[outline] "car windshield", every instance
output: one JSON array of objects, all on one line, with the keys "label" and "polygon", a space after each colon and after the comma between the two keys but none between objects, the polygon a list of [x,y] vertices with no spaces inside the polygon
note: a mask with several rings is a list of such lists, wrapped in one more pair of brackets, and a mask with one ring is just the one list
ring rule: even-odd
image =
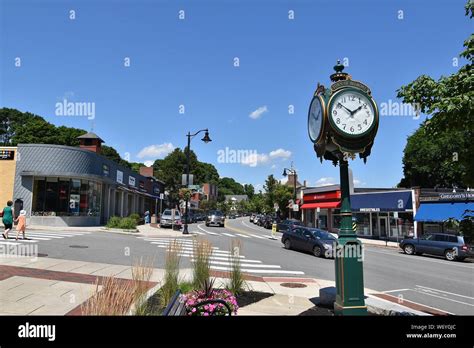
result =
[{"label": "car windshield", "polygon": [[221,216],[223,215],[221,211],[211,211],[210,210],[209,215]]},{"label": "car windshield", "polygon": [[336,238],[328,232],[327,231],[317,230],[312,230],[312,232],[315,237],[319,237],[322,239],[332,240],[336,240]]},{"label": "car windshield", "polygon": [[[165,210],[162,215],[165,216],[165,215],[170,216],[172,215],[172,211],[170,210]],[[179,217],[179,212],[177,211],[175,211],[175,217]]]}]

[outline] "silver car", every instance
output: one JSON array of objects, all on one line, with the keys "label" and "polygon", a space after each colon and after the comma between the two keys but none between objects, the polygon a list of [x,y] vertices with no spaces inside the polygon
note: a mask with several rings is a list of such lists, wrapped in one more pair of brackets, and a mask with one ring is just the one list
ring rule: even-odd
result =
[{"label": "silver car", "polygon": [[225,221],[225,217],[223,213],[220,211],[216,210],[214,211],[210,211],[207,216],[205,224],[208,226],[212,225],[216,226],[224,227]]},{"label": "silver car", "polygon": [[179,212],[180,211],[175,210],[175,214],[173,218],[171,209],[167,209],[161,214],[160,223],[160,227],[170,227],[174,226],[180,228],[181,224],[182,224],[181,220],[181,216]]}]

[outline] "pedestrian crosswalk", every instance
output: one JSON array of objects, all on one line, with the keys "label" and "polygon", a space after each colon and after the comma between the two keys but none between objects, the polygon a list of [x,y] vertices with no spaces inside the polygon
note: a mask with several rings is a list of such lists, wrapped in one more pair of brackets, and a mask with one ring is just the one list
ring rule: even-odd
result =
[{"label": "pedestrian crosswalk", "polygon": [[[242,273],[257,274],[263,274],[268,275],[275,274],[304,275],[303,271],[282,270],[280,265],[270,264],[265,264],[260,260],[252,259],[248,259],[243,255],[231,255],[230,251],[222,250],[218,247],[212,247],[212,252],[210,258],[210,268],[214,270],[223,271],[231,271],[233,265],[238,259]],[[138,238],[151,243],[164,252],[170,247],[170,243],[176,240],[180,245],[180,256],[194,262],[194,252],[195,244],[197,241],[192,238],[187,238],[175,239],[159,237],[143,237],[141,236],[136,238]]]},{"label": "pedestrian crosswalk", "polygon": [[78,236],[86,235],[91,232],[65,232],[43,231],[39,231],[35,230],[26,232],[26,239],[22,239],[22,234],[20,234],[18,240],[16,240],[16,230],[11,230],[8,235],[8,239],[4,239],[0,234],[0,245],[16,245],[23,244],[36,243],[41,241],[45,241],[54,240],[73,237]]},{"label": "pedestrian crosswalk", "polygon": [[[202,235],[210,235],[218,237],[223,236],[231,238],[237,238],[250,239],[254,238],[262,240],[277,240],[269,234],[268,235],[262,234],[261,235],[253,233],[234,233],[224,232],[220,229],[216,229],[216,231],[210,231],[209,229],[205,229],[200,225],[190,226],[190,230],[193,234]],[[229,231],[227,228],[225,231]]]}]

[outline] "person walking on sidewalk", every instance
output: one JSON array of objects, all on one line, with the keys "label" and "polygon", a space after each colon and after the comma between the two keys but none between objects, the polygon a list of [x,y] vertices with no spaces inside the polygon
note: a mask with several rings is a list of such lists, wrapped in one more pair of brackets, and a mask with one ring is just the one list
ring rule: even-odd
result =
[{"label": "person walking on sidewalk", "polygon": [[23,238],[23,240],[26,240],[25,231],[26,233],[26,211],[21,209],[20,214],[16,220],[15,218],[15,222],[17,223],[16,231],[17,229],[16,240],[18,240],[19,233],[22,232]]},{"label": "person walking on sidewalk", "polygon": [[7,203],[7,206],[3,208],[2,215],[2,221],[4,225],[5,229],[4,233],[2,234],[4,239],[8,239],[8,234],[10,230],[11,230],[13,226],[13,222],[14,210],[12,207],[13,203],[10,199]]}]

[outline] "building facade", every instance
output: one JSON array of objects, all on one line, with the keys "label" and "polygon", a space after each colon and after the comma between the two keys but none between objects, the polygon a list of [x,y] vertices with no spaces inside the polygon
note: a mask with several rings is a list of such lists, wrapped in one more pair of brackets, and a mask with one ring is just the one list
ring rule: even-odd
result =
[{"label": "building facade", "polygon": [[[28,223],[35,225],[60,226],[88,226],[105,224],[111,216],[128,216],[134,212],[142,215],[146,211],[155,212],[160,193],[164,192],[164,183],[152,177],[139,174],[108,159],[100,154],[100,138],[90,132],[85,137],[81,137],[81,147],[40,144],[19,144],[14,150],[14,177],[7,184],[11,185],[11,196],[7,197],[10,191],[2,194],[3,201],[10,199],[14,201],[17,213],[20,208],[26,210]],[[1,168],[6,168],[2,163]]]}]

